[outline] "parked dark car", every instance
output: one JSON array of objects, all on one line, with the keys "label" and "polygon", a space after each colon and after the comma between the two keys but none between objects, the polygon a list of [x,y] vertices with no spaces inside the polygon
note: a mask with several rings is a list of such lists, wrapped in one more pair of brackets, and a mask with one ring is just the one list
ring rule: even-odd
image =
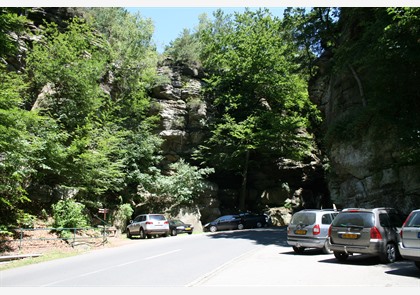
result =
[{"label": "parked dark car", "polygon": [[264,214],[258,214],[250,212],[244,212],[237,214],[241,217],[243,224],[245,228],[259,228],[264,227],[268,225],[268,216]]},{"label": "parked dark car", "polygon": [[178,234],[185,233],[192,234],[193,232],[193,227],[191,224],[187,224],[180,220],[174,219],[173,220],[169,220],[169,224],[170,232],[171,236],[175,236]]},{"label": "parked dark car", "polygon": [[244,227],[243,222],[240,216],[238,215],[224,215],[208,223],[203,226],[203,231],[207,231],[214,232],[224,230],[243,229]]},{"label": "parked dark car", "polygon": [[400,233],[399,250],[402,258],[409,260],[414,261],[415,265],[420,269],[420,208],[412,211],[406,219],[401,229]]},{"label": "parked dark car", "polygon": [[400,257],[398,249],[399,234],[403,221],[399,212],[392,208],[375,208],[371,209],[355,208],[343,209],[334,219],[328,231],[328,246],[333,252],[337,260],[343,261],[355,253],[371,255],[379,257],[382,263],[391,263]]}]

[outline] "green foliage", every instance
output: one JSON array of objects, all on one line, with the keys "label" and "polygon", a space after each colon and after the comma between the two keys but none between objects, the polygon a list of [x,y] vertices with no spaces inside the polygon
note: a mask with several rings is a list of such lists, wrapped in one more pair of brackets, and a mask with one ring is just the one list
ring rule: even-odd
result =
[{"label": "green foliage", "polygon": [[140,175],[141,179],[141,185],[138,189],[138,197],[140,197],[142,202],[150,211],[164,211],[179,205],[190,205],[197,198],[208,188],[208,184],[205,180],[208,175],[214,172],[214,169],[210,168],[199,168],[186,163],[182,158],[179,161],[170,165],[170,170],[165,174],[163,174],[158,170],[153,173],[144,174]]},{"label": "green foliage", "polygon": [[101,39],[93,33],[91,28],[82,21],[74,19],[69,24],[66,32],[60,32],[54,23],[46,24],[45,33],[45,39],[35,44],[27,59],[28,69],[33,77],[32,81],[35,87],[40,90],[47,85],[51,88],[44,100],[37,102],[42,114],[48,114],[70,132],[75,131],[79,126],[83,126],[91,118],[98,115],[98,111],[103,103],[103,93],[97,82],[101,79],[105,72],[106,51],[104,51],[105,45]]},{"label": "green foliage", "polygon": [[106,79],[111,86],[111,93],[113,100],[109,102],[112,108],[111,116],[112,120],[120,122],[126,128],[136,128],[140,123],[146,119],[150,101],[147,95],[147,89],[155,84],[156,78],[156,73],[157,55],[154,44],[152,43],[153,25],[151,20],[143,17],[138,13],[133,15],[122,8],[99,8],[90,8],[86,11],[90,17],[89,23],[105,37],[109,50],[109,59],[107,69],[108,73]]},{"label": "green foliage", "polygon": [[115,219],[121,221],[127,221],[132,215],[134,211],[130,204],[122,204],[117,207],[117,210],[115,214]]},{"label": "green foliage", "polygon": [[67,228],[65,229],[74,228],[83,228],[88,225],[88,221],[87,217],[84,212],[85,206],[82,204],[75,201],[71,199],[64,199],[66,200],[61,200],[56,203],[52,205],[53,219],[54,219],[53,224],[53,228]]},{"label": "green foliage", "polygon": [[280,157],[300,158],[308,152],[312,143],[310,136],[302,136],[300,131],[309,126],[308,110],[313,111],[307,95],[305,79],[297,73],[298,67],[289,56],[293,56],[296,49],[295,45],[287,41],[288,32],[283,30],[282,23],[279,19],[272,17],[268,11],[261,9],[255,12],[247,10],[245,13],[225,16],[220,10],[214,14],[216,19],[212,25],[200,32],[200,37],[203,44],[202,58],[205,67],[210,72],[205,93],[211,97],[221,119],[214,122],[211,137],[196,155],[223,169],[234,169],[245,164],[245,154],[250,151],[255,151],[260,154],[275,153]]},{"label": "green foliage", "polygon": [[13,55],[17,52],[18,46],[17,42],[12,37],[10,33],[13,31],[18,33],[24,30],[24,26],[27,21],[25,17],[17,14],[13,11],[13,8],[0,7],[0,58]]},{"label": "green foliage", "polygon": [[17,223],[20,227],[25,228],[33,228],[36,220],[37,219],[34,215],[26,213],[22,211],[20,211],[17,218]]},{"label": "green foliage", "polygon": [[184,29],[182,33],[180,34],[178,38],[171,42],[169,46],[165,50],[164,54],[170,56],[176,64],[199,65],[201,64],[199,55],[201,50],[201,44],[197,34],[193,34],[189,29]]},{"label": "green foliage", "polygon": [[19,205],[29,201],[26,190],[27,185],[27,181],[34,171],[32,163],[35,147],[31,144],[37,139],[27,131],[27,126],[29,122],[29,118],[28,114],[19,108],[22,102],[21,94],[25,91],[26,87],[21,76],[13,73],[7,73],[3,65],[0,68],[0,224],[3,224],[16,221],[17,217]]}]

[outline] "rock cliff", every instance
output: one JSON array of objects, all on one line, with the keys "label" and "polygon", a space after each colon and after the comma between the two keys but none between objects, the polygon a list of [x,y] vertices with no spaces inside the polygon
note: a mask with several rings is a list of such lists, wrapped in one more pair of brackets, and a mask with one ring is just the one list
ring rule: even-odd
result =
[{"label": "rock cliff", "polygon": [[[199,68],[194,68],[184,65],[176,65],[168,58],[158,68],[158,74],[167,78],[161,80],[167,82],[157,86],[151,91],[155,101],[153,113],[159,115],[161,123],[156,131],[165,140],[163,151],[167,164],[174,162],[182,158],[192,161],[191,156],[193,149],[203,142],[206,138],[208,130],[208,122],[212,115],[212,107],[206,100],[202,92],[204,83],[202,79],[204,72]],[[259,158],[261,164],[258,170],[250,170],[246,202],[248,210],[262,211],[285,206],[290,209],[308,208],[332,207],[325,182],[323,164],[319,157],[319,151],[314,151],[313,155],[301,162],[295,162],[287,159],[275,158]],[[210,219],[222,214],[232,213],[237,209],[241,179],[233,175],[216,175],[211,177],[215,191],[208,194],[214,196],[204,201],[200,206],[202,214]],[[279,224],[285,224],[284,218],[279,218]]]},{"label": "rock cliff", "polygon": [[[420,166],[416,164],[405,164],[400,160],[401,154],[398,143],[399,137],[395,129],[391,127],[384,136],[378,137],[377,130],[372,124],[366,124],[364,129],[355,137],[345,141],[333,141],[324,152],[328,155],[330,167],[327,182],[332,201],[340,208],[349,207],[370,207],[389,206],[397,208],[407,215],[413,208],[420,208]],[[319,74],[310,82],[309,91],[311,100],[318,105],[323,114],[325,131],[333,124],[357,108],[363,108],[363,98],[360,94],[358,83],[350,69],[332,74],[327,70],[332,59],[333,55],[326,55],[319,58]]]}]

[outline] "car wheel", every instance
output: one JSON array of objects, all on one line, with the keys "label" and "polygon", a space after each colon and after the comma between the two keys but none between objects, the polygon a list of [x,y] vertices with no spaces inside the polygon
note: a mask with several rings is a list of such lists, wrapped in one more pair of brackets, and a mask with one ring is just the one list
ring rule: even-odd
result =
[{"label": "car wheel", "polygon": [[305,249],[304,247],[298,247],[294,246],[292,247],[295,253],[299,254],[303,254]]},{"label": "car wheel", "polygon": [[145,237],[146,237],[143,229],[141,228],[139,232],[140,239],[145,239]]},{"label": "car wheel", "polygon": [[348,254],[344,252],[335,252],[334,250],[334,255],[336,259],[340,261],[344,261],[347,260],[347,259],[349,255],[350,254]]},{"label": "car wheel", "polygon": [[217,231],[217,227],[216,226],[212,226],[209,228],[210,232],[216,232]]},{"label": "car wheel", "polygon": [[127,230],[127,238],[132,239],[132,236],[130,230]]},{"label": "car wheel", "polygon": [[261,228],[263,226],[261,222],[257,222],[256,225],[257,228]]},{"label": "car wheel", "polygon": [[188,232],[189,235],[193,234],[191,233],[193,232]]},{"label": "car wheel", "polygon": [[327,240],[324,244],[323,249],[322,247],[322,252],[325,254],[331,254],[333,251],[329,248],[328,243],[328,242]]},{"label": "car wheel", "polygon": [[240,230],[244,229],[244,225],[242,223],[238,224],[238,227],[236,227]]},{"label": "car wheel", "polygon": [[176,229],[172,229],[171,232],[171,236],[176,236],[177,234],[177,230]]},{"label": "car wheel", "polygon": [[420,269],[420,261],[416,261],[414,262],[417,268]]},{"label": "car wheel", "polygon": [[382,263],[386,264],[395,262],[396,258],[396,248],[395,244],[391,243],[388,243],[385,248],[385,252],[380,255],[380,259]]}]

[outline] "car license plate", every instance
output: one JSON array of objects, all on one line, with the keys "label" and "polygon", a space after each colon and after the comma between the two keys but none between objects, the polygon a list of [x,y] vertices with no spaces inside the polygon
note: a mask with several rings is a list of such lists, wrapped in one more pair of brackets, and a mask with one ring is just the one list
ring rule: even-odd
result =
[{"label": "car license plate", "polygon": [[350,234],[344,233],[346,234],[342,234],[342,238],[345,239],[357,239],[357,235],[355,234]]},{"label": "car license plate", "polygon": [[305,235],[307,231],[305,230],[295,230],[295,234],[304,235]]}]

